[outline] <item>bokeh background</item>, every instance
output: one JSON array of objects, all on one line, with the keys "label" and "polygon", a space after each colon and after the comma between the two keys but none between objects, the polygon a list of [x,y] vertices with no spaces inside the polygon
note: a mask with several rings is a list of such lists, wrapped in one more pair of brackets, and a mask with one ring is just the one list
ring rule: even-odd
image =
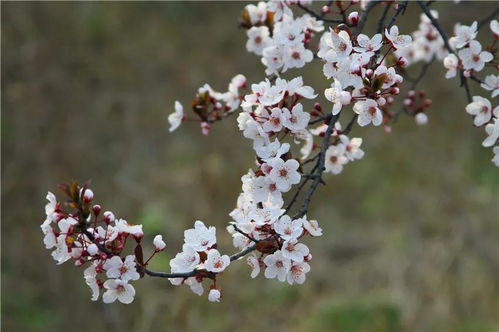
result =
[{"label": "bokeh background", "polygon": [[[43,220],[46,190],[59,194],[56,184],[73,179],[90,182],[99,203],[130,221],[144,224],[148,244],[158,232],[166,237],[168,250],[157,257],[150,267],[166,271],[169,259],[182,247],[182,231],[198,219],[218,227],[219,248],[228,253],[235,251],[224,229],[241,187],[240,178],[253,164],[250,144],[237,130],[235,116],[215,125],[211,135],[204,138],[196,124],[187,123],[170,135],[166,118],[177,99],[187,105],[198,87],[208,81],[215,89],[225,91],[228,82],[237,72],[246,75],[251,83],[263,79],[263,68],[257,57],[245,52],[246,33],[237,27],[237,18],[245,4],[241,2],[98,3],[88,2],[2,2],[2,174],[2,330],[7,331],[163,331],[228,330],[251,331],[496,331],[499,326],[499,172],[490,161],[493,152],[480,146],[485,134],[472,126],[472,119],[464,111],[466,99],[456,80],[443,80],[444,69],[436,62],[423,82],[434,103],[429,113],[431,123],[421,128],[410,118],[402,116],[389,135],[381,128],[354,129],[351,135],[364,137],[365,159],[347,166],[340,176],[326,176],[327,186],[318,190],[308,215],[321,223],[325,236],[307,242],[314,256],[312,270],[303,286],[291,286],[259,277],[253,281],[244,260],[237,263],[219,279],[225,296],[219,305],[192,294],[187,287],[172,287],[167,280],[147,278],[135,284],[138,295],[132,305],[108,305],[90,301],[90,292],[82,278],[82,270],[68,264],[57,267],[42,243],[39,225]],[[440,12],[445,30],[451,33],[454,22],[469,23],[488,14],[498,3],[474,1],[455,5],[450,2],[432,4]],[[304,75],[306,83],[321,91],[328,86],[319,64],[309,66]],[[419,8],[411,1],[406,15],[399,20],[404,32],[415,30],[419,21]],[[366,31],[371,31],[381,12],[379,8],[373,12]],[[480,35],[483,41],[491,41],[488,27]],[[485,96],[489,93],[473,86],[475,93]],[[409,71],[418,73],[417,65]]]}]

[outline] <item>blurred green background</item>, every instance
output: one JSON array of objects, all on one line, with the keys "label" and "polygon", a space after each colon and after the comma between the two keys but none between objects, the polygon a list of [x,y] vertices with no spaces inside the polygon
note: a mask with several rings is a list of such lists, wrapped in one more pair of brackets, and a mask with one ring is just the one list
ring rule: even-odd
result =
[{"label": "blurred green background", "polygon": [[[166,118],[177,99],[187,105],[198,87],[208,81],[215,89],[225,91],[228,82],[237,72],[246,75],[251,83],[263,79],[263,68],[258,58],[245,52],[246,33],[236,27],[244,2],[95,3],[91,2],[2,2],[2,322],[3,331],[137,331],[228,330],[251,331],[497,331],[499,320],[499,173],[490,161],[493,152],[480,146],[485,134],[472,126],[472,119],[464,112],[465,97],[456,80],[445,81],[442,65],[435,63],[423,83],[434,102],[429,112],[430,125],[417,127],[412,118],[402,117],[389,135],[380,128],[354,129],[351,135],[364,137],[365,159],[347,166],[340,176],[326,176],[327,187],[318,189],[308,216],[319,221],[326,235],[306,242],[315,256],[304,286],[291,286],[261,277],[251,280],[245,261],[238,262],[219,279],[225,296],[220,304],[210,304],[205,297],[197,297],[186,287],[173,287],[167,280],[147,278],[134,284],[138,294],[132,305],[106,305],[90,301],[90,292],[83,280],[82,271],[69,263],[57,267],[42,243],[39,225],[43,221],[46,191],[59,193],[55,185],[66,180],[91,181],[98,203],[130,221],[144,224],[148,244],[158,232],[165,236],[168,250],[157,257],[150,266],[158,271],[168,269],[168,260],[180,250],[183,230],[199,219],[218,227],[219,247],[225,252],[235,252],[224,229],[241,187],[240,178],[253,164],[250,143],[237,130],[235,116],[215,125],[211,135],[203,138],[197,124],[184,123],[180,129],[170,135]],[[489,13],[498,3],[468,2],[457,5],[448,2],[432,4],[440,12],[445,30],[451,33],[454,22],[468,23]],[[329,83],[322,77],[321,64],[308,66],[304,81],[321,92]],[[420,9],[412,2],[400,23],[406,33],[418,27]],[[371,31],[381,12],[380,7],[373,12],[366,31]],[[488,92],[473,86],[475,93],[488,97]],[[479,36],[490,42],[488,27]],[[285,77],[295,75],[300,71],[292,70]],[[409,70],[417,74],[418,66]]]}]

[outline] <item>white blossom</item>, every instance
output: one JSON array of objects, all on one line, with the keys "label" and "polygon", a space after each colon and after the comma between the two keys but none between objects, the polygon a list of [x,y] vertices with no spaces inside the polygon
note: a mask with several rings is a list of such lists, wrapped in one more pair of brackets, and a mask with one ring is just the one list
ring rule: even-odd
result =
[{"label": "white blossom", "polygon": [[492,93],[491,97],[494,98],[499,95],[499,75],[496,75],[493,74],[486,76],[481,86],[482,87],[487,90],[492,92]]},{"label": "white blossom", "polygon": [[119,256],[114,256],[109,259],[104,263],[103,267],[106,271],[107,277],[120,279],[125,282],[132,280],[136,280],[140,279],[140,276],[136,269],[135,256],[133,255],[127,255],[124,262]]},{"label": "white blossom", "polygon": [[274,253],[265,257],[264,259],[264,263],[266,267],[264,274],[267,279],[272,279],[277,277],[278,281],[284,282],[287,274],[291,266],[291,260],[283,256],[282,252],[279,250]]},{"label": "white blossom", "polygon": [[309,248],[304,244],[300,243],[299,244],[297,239],[289,239],[284,242],[282,246],[282,256],[296,262],[302,262],[304,261],[304,257],[308,255],[309,253]]},{"label": "white blossom", "polygon": [[217,289],[211,289],[208,296],[208,300],[211,302],[220,302],[221,294],[221,292]]},{"label": "white blossom", "polygon": [[491,104],[489,100],[480,96],[474,96],[471,103],[466,106],[466,111],[467,113],[475,116],[474,121],[474,126],[481,126],[489,122],[492,116],[492,111]]},{"label": "white blossom", "polygon": [[303,223],[302,219],[298,219],[292,220],[288,215],[284,215],[275,222],[273,226],[275,231],[285,240],[294,239],[298,238],[302,233],[302,223]]},{"label": "white blossom", "polygon": [[175,111],[168,116],[168,121],[170,125],[169,131],[172,132],[177,129],[180,125],[182,121],[184,116],[183,107],[179,101],[175,101]]},{"label": "white blossom", "polygon": [[299,284],[303,284],[304,283],[306,278],[306,272],[307,274],[310,270],[310,266],[308,263],[304,262],[293,262],[293,263],[287,275],[287,280],[290,285],[295,283]]},{"label": "white blossom", "polygon": [[398,27],[395,25],[390,28],[390,30],[385,29],[385,35],[386,37],[392,44],[396,49],[401,48],[407,47],[412,41],[411,37],[407,35],[401,35],[400,36]]},{"label": "white blossom", "polygon": [[477,41],[474,40],[469,43],[469,47],[463,49],[458,52],[459,58],[461,59],[464,69],[472,69],[476,71],[481,71],[484,67],[486,62],[490,62],[493,58],[493,56],[490,52],[482,51],[481,44]]},{"label": "white blossom", "polygon": [[218,272],[222,272],[230,263],[230,257],[227,255],[220,255],[219,251],[215,249],[212,249],[207,252],[207,258],[205,262],[205,267],[207,271],[218,273]]},{"label": "white blossom", "polygon": [[162,251],[166,247],[166,243],[163,241],[162,236],[163,235],[156,235],[153,240],[153,244],[155,248],[156,251]]},{"label": "white blossom", "polygon": [[134,287],[126,282],[119,279],[108,279],[103,285],[107,290],[103,295],[103,303],[112,303],[118,299],[121,303],[128,304],[134,301],[133,300],[135,295],[135,291]]},{"label": "white blossom", "polygon": [[285,192],[289,191],[292,185],[299,183],[301,176],[297,171],[299,164],[296,160],[292,159],[285,161],[280,158],[275,158],[270,162],[272,169],[269,175],[270,179],[274,182],[278,190]]},{"label": "white blossom", "polygon": [[194,229],[189,229],[184,231],[184,240],[186,245],[190,247],[196,251],[204,251],[208,249],[213,246],[216,242],[216,228],[211,225],[208,229],[203,222],[198,220],[194,225]]},{"label": "white blossom", "polygon": [[371,123],[375,126],[381,125],[383,118],[382,112],[378,107],[378,105],[376,101],[372,99],[368,99],[363,101],[358,101],[354,104],[353,108],[354,112],[358,114],[357,123],[362,127],[367,125]]}]

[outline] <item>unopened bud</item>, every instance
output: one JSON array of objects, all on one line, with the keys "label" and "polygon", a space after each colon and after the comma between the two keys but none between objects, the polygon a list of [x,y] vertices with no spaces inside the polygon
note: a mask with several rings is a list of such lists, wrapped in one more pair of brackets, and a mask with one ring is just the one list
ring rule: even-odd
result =
[{"label": "unopened bud", "polygon": [[391,93],[395,95],[398,95],[400,91],[401,90],[397,87],[393,87],[392,89],[391,87]]},{"label": "unopened bud", "polygon": [[92,208],[93,213],[96,217],[100,214],[101,210],[102,209],[100,205],[93,205]]},{"label": "unopened bud", "polygon": [[154,237],[153,244],[154,246],[156,251],[162,251],[166,247],[166,243],[163,241],[162,236],[163,235],[157,235]]},{"label": "unopened bud", "polygon": [[92,190],[87,188],[88,189],[84,189],[83,195],[83,199],[85,203],[87,203],[91,202],[94,198],[94,194]]},{"label": "unopened bud", "polygon": [[407,98],[406,98],[403,103],[405,107],[411,107],[413,103],[413,101],[411,99]]},{"label": "unopened bud", "polygon": [[202,134],[206,136],[209,135],[211,127],[211,125],[209,123],[205,122],[201,122],[201,126]]},{"label": "unopened bud", "polygon": [[463,76],[467,78],[469,78],[471,75],[471,71],[469,70],[464,70],[463,72]]},{"label": "unopened bud", "polygon": [[380,105],[380,107],[385,105],[386,103],[386,99],[383,97],[379,97],[376,101],[378,105],[379,107]]},{"label": "unopened bud", "polygon": [[106,213],[105,211],[103,215],[104,217],[104,221],[107,223],[111,223],[115,221],[115,215],[110,211],[106,211]]},{"label": "unopened bud", "polygon": [[322,13],[325,14],[331,13],[330,12],[330,7],[326,5],[324,5],[321,10]]},{"label": "unopened bud", "polygon": [[304,257],[304,261],[307,262],[311,261],[312,259],[312,254],[309,253],[308,255]]},{"label": "unopened bud", "polygon": [[322,112],[322,107],[320,103],[316,103],[315,102],[314,107],[317,111]]},{"label": "unopened bud", "polygon": [[394,98],[390,96],[389,95],[386,99],[387,104],[389,105],[393,104],[394,100]]},{"label": "unopened bud", "polygon": [[405,57],[401,57],[397,60],[396,65],[402,67],[406,67],[408,62]]},{"label": "unopened bud", "polygon": [[432,105],[432,100],[430,99],[425,99],[424,104],[423,102],[423,107],[428,108]]},{"label": "unopened bud", "polygon": [[426,114],[421,112],[415,115],[415,120],[418,125],[424,125],[428,123],[428,118]]},{"label": "unopened bud", "polygon": [[358,12],[354,11],[355,12],[351,12],[348,16],[348,21],[351,25],[356,26],[358,24],[359,20],[359,16]]},{"label": "unopened bud", "polygon": [[365,76],[369,78],[372,77],[372,76],[374,72],[372,69],[367,69],[365,72]]},{"label": "unopened bud", "polygon": [[412,99],[413,98],[415,97],[416,93],[414,90],[410,90],[407,95],[408,97]]}]

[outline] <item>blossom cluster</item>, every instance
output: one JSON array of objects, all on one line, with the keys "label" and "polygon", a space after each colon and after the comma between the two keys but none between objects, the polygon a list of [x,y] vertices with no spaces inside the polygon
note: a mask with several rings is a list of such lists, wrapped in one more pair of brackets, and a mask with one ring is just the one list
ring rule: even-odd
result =
[{"label": "blossom cluster", "polygon": [[184,113],[183,105],[177,101],[175,103],[175,112],[168,115],[168,121],[170,125],[170,132],[174,131],[180,126],[182,122],[188,120],[200,122],[202,133],[207,136],[211,128],[211,123],[221,119],[238,109],[241,99],[240,91],[246,87],[246,77],[240,74],[233,77],[226,92],[218,92],[214,90],[207,84],[199,88],[195,98],[191,103],[193,111],[198,117],[195,119],[187,118]]},{"label": "blossom cluster", "polygon": [[308,14],[295,18],[293,17],[293,13],[285,2],[274,1],[269,3],[259,2],[257,6],[251,4],[246,6],[242,16],[245,21],[244,26],[248,28],[247,32],[248,40],[246,44],[246,49],[250,52],[263,57],[262,62],[266,67],[266,74],[268,75],[286,71],[290,68],[301,68],[313,60],[313,54],[309,47],[309,43],[314,34],[324,30],[323,22],[316,19]]},{"label": "blossom cluster", "polygon": [[[47,249],[52,250],[52,257],[59,264],[72,260],[76,266],[88,266],[83,272],[85,281],[92,291],[92,301],[99,299],[100,289],[105,288],[102,298],[104,303],[111,303],[117,300],[123,303],[132,303],[136,291],[130,282],[141,278],[139,266],[140,261],[133,255],[124,255],[125,248],[127,241],[135,241],[139,249],[143,235],[142,225],[133,225],[122,219],[117,219],[113,213],[109,211],[102,213],[100,205],[92,205],[94,195],[91,189],[78,187],[76,183],[69,184],[61,187],[70,199],[68,206],[75,209],[74,213],[65,212],[62,205],[50,191],[47,195],[48,202],[45,207],[46,219],[40,227],[44,235],[43,241]],[[159,234],[154,240],[154,245],[157,251],[163,250],[166,246]]]},{"label": "blossom cluster", "polygon": [[[496,74],[489,74],[482,80],[475,76],[479,72],[483,70],[487,64],[493,61],[497,50],[493,47],[499,38],[499,24],[497,20],[492,20],[489,26],[493,34],[494,42],[486,50],[482,50],[482,45],[475,39],[478,33],[476,20],[471,26],[462,25],[458,23],[454,29],[454,35],[448,42],[458,55],[450,54],[444,59],[444,65],[447,69],[446,78],[451,78],[456,76],[458,71],[461,71],[464,77],[470,77],[481,82],[480,86],[486,90],[491,92],[491,97],[496,98],[499,94],[499,75],[497,75],[498,66],[494,63],[489,67],[495,69]],[[492,162],[499,167],[499,146],[494,147],[499,137],[499,105],[493,107],[490,100],[481,96],[473,96],[471,101],[466,107],[466,112],[474,117],[473,124],[478,127],[484,126],[487,137],[481,144],[485,147],[493,147],[493,151],[494,155]]]}]

